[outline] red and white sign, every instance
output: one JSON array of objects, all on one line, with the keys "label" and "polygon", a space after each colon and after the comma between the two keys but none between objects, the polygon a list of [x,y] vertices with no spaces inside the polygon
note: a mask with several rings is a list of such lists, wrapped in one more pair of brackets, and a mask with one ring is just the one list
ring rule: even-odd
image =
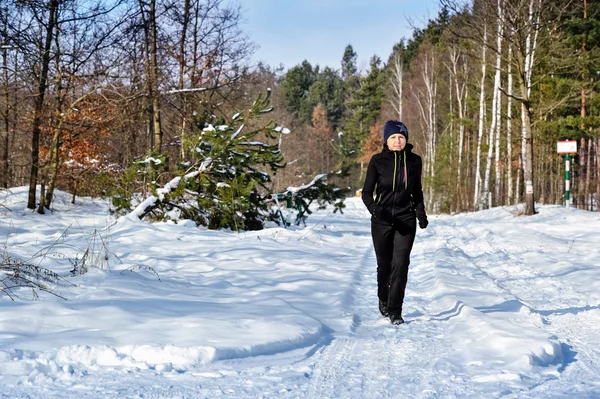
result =
[{"label": "red and white sign", "polygon": [[560,154],[570,154],[577,153],[577,141],[575,140],[567,140],[565,141],[561,141],[557,142],[557,153]]}]

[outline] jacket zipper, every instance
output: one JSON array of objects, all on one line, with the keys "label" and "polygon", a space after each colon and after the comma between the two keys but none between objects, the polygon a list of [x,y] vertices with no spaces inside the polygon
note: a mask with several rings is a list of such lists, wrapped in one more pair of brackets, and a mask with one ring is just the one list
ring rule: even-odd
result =
[{"label": "jacket zipper", "polygon": [[397,153],[395,150],[394,153],[395,158],[394,165],[393,184],[393,200],[392,205],[393,203],[392,212],[392,220],[394,219],[395,215],[395,210],[396,194],[395,185],[397,177]]}]

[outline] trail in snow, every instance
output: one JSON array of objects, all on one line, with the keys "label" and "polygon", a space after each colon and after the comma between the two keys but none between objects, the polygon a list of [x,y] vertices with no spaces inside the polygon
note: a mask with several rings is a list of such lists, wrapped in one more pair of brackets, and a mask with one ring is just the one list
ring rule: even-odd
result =
[{"label": "trail in snow", "polygon": [[[523,392],[519,397],[575,397],[591,390],[596,393],[600,392],[600,382],[597,377],[600,373],[600,348],[593,344],[599,337],[597,325],[600,315],[600,290],[597,281],[598,265],[586,263],[585,257],[597,262],[599,249],[581,251],[580,242],[598,243],[600,239],[600,233],[574,236],[564,229],[560,235],[552,227],[549,232],[546,226],[534,225],[520,225],[502,236],[485,226],[479,226],[469,229],[452,226],[451,232],[460,234],[447,240],[456,249],[460,249],[475,261],[477,267],[518,303],[540,318],[539,327],[557,337],[564,351],[560,376],[533,386],[530,392]],[[540,251],[534,260],[521,244],[529,237],[537,235]]]}]

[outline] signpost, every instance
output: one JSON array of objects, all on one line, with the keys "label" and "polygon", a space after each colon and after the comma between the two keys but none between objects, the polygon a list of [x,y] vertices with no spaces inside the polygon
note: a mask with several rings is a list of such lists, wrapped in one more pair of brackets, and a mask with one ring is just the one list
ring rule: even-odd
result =
[{"label": "signpost", "polygon": [[577,141],[575,140],[557,141],[557,154],[565,154],[565,193],[566,207],[569,208],[571,203],[570,192],[570,154],[577,154]]}]

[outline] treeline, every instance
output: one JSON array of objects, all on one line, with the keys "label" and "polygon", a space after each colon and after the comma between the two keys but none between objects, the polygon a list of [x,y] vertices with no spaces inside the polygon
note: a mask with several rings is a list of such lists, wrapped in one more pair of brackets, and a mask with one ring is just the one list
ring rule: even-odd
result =
[{"label": "treeline", "polygon": [[[578,140],[578,151],[571,169],[574,206],[596,210],[600,185],[598,91],[600,8],[596,2],[533,0],[478,0],[468,4],[443,0],[439,14],[409,38],[400,38],[385,61],[373,55],[366,70],[360,70],[354,48],[349,44],[340,57],[340,68],[314,66],[306,61],[285,71],[266,65],[250,66],[249,62],[254,46],[241,31],[242,10],[222,0],[142,0],[29,2],[0,0],[0,47],[2,63],[0,110],[2,117],[0,184],[5,187],[30,184],[29,208],[50,206],[54,187],[88,195],[107,195],[127,183],[129,192],[136,190],[122,176],[132,164],[149,156],[163,160],[164,166],[151,177],[159,187],[172,179],[185,163],[199,161],[191,155],[207,123],[250,108],[258,95],[271,87],[273,112],[264,116],[291,130],[293,134],[277,136],[272,129],[257,138],[278,150],[285,165],[256,189],[274,193],[309,182],[316,174],[329,173],[341,187],[360,188],[368,158],[382,147],[382,124],[390,118],[405,121],[416,152],[423,156],[426,199],[431,212],[457,212],[526,202],[525,213],[533,214],[535,202],[564,204],[564,161],[556,152],[557,140]],[[42,199],[35,197],[35,184],[43,186]],[[266,119],[248,123],[257,128],[267,123]]]},{"label": "treeline", "polygon": [[[229,114],[233,108],[243,106],[248,109],[255,92],[247,93],[253,78],[248,73],[248,59],[254,47],[240,28],[241,9],[221,0],[162,1],[158,0],[64,0],[34,1],[0,0],[0,38],[2,65],[0,110],[2,118],[1,186],[6,187],[30,184],[29,208],[43,210],[51,205],[53,189],[57,187],[76,193],[91,195],[106,194],[123,182],[119,177],[130,165],[148,155],[163,156],[168,163],[158,178],[162,183],[172,177],[176,165],[183,160],[188,137],[198,132],[208,117]],[[42,198],[36,198],[35,184],[42,186]]]},{"label": "treeline", "polygon": [[[565,162],[556,151],[556,141],[569,139],[578,141],[578,151],[571,166],[571,188],[573,205],[583,209],[597,210],[600,190],[598,140],[600,123],[597,72],[599,68],[600,7],[596,2],[576,1],[510,0],[476,1],[464,8],[463,3],[443,0],[440,14],[423,29],[416,29],[412,37],[395,45],[385,64],[374,56],[367,71],[357,71],[356,56],[351,46],[347,46],[338,71],[312,66],[306,61],[288,71],[282,78],[280,87],[289,111],[295,115],[297,121],[314,129],[326,113],[329,126],[341,134],[328,136],[333,143],[336,139],[345,150],[337,155],[355,160],[352,178],[346,182],[356,188],[360,187],[363,170],[371,155],[381,149],[382,123],[389,119],[399,119],[406,123],[417,152],[424,157],[426,197],[430,210],[442,212],[457,212],[525,202],[525,214],[534,214],[534,202],[564,204]],[[313,160],[313,165],[326,166]]]}]

